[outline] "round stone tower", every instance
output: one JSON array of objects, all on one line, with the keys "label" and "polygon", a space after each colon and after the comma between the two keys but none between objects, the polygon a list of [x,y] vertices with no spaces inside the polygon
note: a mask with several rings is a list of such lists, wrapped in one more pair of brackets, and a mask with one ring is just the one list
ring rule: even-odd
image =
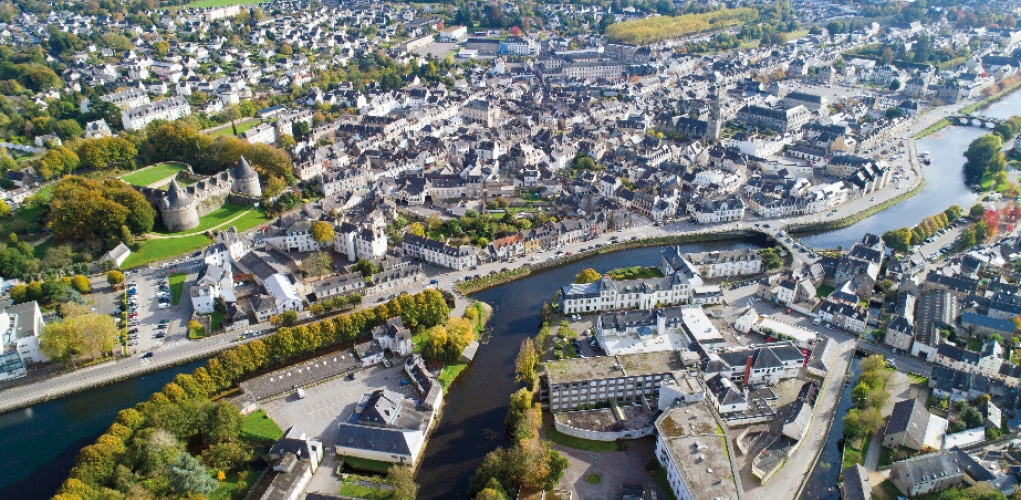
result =
[{"label": "round stone tower", "polygon": [[261,189],[257,172],[252,167],[246,159],[242,156],[231,173],[234,183],[234,191],[240,194],[256,198],[261,197]]},{"label": "round stone tower", "polygon": [[177,232],[194,228],[199,225],[199,218],[195,201],[179,186],[175,179],[173,179],[167,192],[160,205],[160,210],[164,224],[169,231]]}]

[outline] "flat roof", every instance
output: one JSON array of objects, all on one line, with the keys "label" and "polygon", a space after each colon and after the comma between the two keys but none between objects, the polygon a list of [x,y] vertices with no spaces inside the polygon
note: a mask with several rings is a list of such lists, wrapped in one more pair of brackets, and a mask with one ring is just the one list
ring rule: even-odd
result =
[{"label": "flat roof", "polygon": [[710,500],[717,499],[738,499],[742,498],[729,457],[726,437],[703,400],[686,404],[679,404],[664,413],[656,423],[657,430],[671,456],[671,460],[683,477],[693,498]]},{"label": "flat roof", "polygon": [[778,334],[795,340],[799,343],[805,343],[816,338],[817,334],[809,329],[776,320],[769,316],[762,316],[759,321],[759,325],[761,329],[769,328]]},{"label": "flat roof", "polygon": [[658,351],[654,352],[624,354],[613,356],[607,356],[569,359],[546,362],[545,368],[551,383],[566,383],[580,381],[609,379],[630,376],[638,376],[671,372],[682,369],[682,365],[674,351]]}]

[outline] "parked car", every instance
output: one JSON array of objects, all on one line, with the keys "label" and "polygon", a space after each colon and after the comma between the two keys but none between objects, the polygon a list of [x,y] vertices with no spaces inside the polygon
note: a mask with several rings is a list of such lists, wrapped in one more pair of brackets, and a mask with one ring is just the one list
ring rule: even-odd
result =
[{"label": "parked car", "polygon": [[159,321],[159,324],[168,324],[172,321],[169,319],[163,319]]},{"label": "parked car", "polygon": [[145,359],[146,358],[150,358],[154,356],[154,352],[150,351],[142,355],[141,358]]},{"label": "parked car", "polygon": [[159,308],[164,309],[172,307],[170,306],[172,305],[168,302],[162,302],[159,304]]},{"label": "parked car", "polygon": [[165,338],[167,333],[161,332],[154,335],[154,338],[159,339]]}]

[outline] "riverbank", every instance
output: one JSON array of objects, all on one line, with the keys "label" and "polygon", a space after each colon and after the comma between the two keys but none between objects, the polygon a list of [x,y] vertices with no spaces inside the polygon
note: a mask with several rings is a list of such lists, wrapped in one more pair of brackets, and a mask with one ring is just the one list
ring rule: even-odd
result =
[{"label": "riverbank", "polygon": [[1006,88],[987,98],[965,107],[961,108],[961,114],[970,114],[985,109],[994,104],[1007,97],[1019,89],[1021,89],[1021,76],[1018,76],[1013,83],[1012,83]]},{"label": "riverbank", "polygon": [[921,192],[925,185],[925,180],[923,176],[920,182],[912,189],[896,197],[881,203],[865,210],[837,220],[820,221],[789,225],[786,229],[787,233],[796,234],[811,233],[832,231],[845,228],[861,221],[909,199]]},{"label": "riverbank", "polygon": [[740,240],[750,237],[767,236],[763,231],[742,229],[722,229],[717,231],[683,233],[678,235],[641,238],[636,237],[626,241],[608,244],[590,250],[575,252],[569,255],[565,254],[547,261],[531,264],[526,264],[520,267],[457,283],[458,293],[471,294],[528,277],[534,274],[599,255],[640,248],[702,242],[714,242]]}]

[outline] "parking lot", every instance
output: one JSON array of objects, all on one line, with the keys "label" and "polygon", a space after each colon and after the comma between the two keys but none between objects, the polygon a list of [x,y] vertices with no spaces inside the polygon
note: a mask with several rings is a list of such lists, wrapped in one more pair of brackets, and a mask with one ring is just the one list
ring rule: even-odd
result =
[{"label": "parking lot", "polygon": [[312,386],[304,387],[305,399],[299,398],[295,392],[290,392],[286,396],[261,403],[262,408],[284,429],[295,425],[310,436],[321,440],[326,447],[328,453],[332,451],[337,431],[337,424],[349,418],[364,394],[383,388],[414,398],[418,396],[413,385],[401,385],[401,381],[407,379],[402,365],[388,368],[378,365],[357,372],[355,379],[350,381],[347,377],[340,377]]},{"label": "parking lot", "polygon": [[[157,355],[162,351],[178,347],[188,342],[186,326],[192,314],[191,302],[188,296],[188,284],[196,280],[201,261],[180,264],[176,267],[156,268],[148,270],[125,273],[125,289],[115,290],[106,281],[105,275],[98,276],[93,281],[93,299],[96,312],[111,315],[120,308],[120,300],[126,289],[135,289],[134,295],[137,305],[134,311],[138,314],[129,323],[128,331],[133,332],[131,340],[134,345],[129,345],[127,352],[130,356],[137,356],[142,364],[149,364],[151,359],[139,357],[145,353],[152,352]],[[186,272],[184,288],[179,305],[162,308],[157,295],[159,291],[159,281],[172,272]],[[165,329],[158,328],[162,321],[169,326]],[[160,332],[166,336],[157,337]],[[127,285],[134,283],[133,288]]]}]

